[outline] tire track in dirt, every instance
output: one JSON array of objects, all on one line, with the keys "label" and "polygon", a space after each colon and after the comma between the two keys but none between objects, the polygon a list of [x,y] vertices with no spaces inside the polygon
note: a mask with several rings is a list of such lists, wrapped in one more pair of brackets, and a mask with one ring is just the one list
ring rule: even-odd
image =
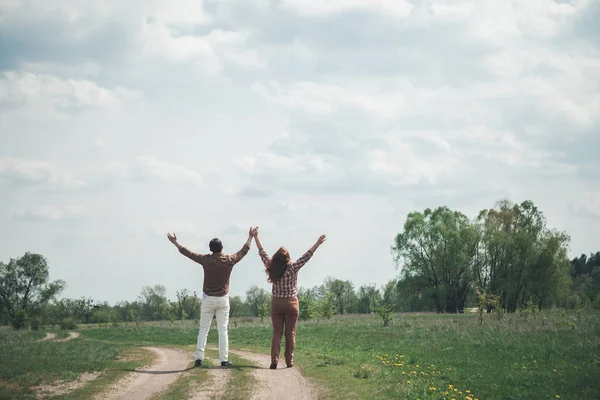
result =
[{"label": "tire track in dirt", "polygon": [[38,342],[43,341],[52,340],[56,338],[56,334],[54,333],[45,333],[45,336],[42,338],[38,340]]},{"label": "tire track in dirt", "polygon": [[198,390],[194,394],[188,397],[188,400],[215,400],[221,398],[223,393],[224,393],[231,378],[231,370],[227,368],[223,368],[219,367],[220,361],[211,357],[204,357],[209,360],[214,367],[213,367],[208,370],[211,377],[209,384],[204,384],[192,390]]},{"label": "tire track in dirt", "polygon": [[76,332],[68,332],[69,337],[61,339],[57,339],[54,341],[59,342],[66,342],[79,337],[80,335],[80,333]]},{"label": "tire track in dirt", "polygon": [[269,369],[271,359],[270,355],[238,350],[229,350],[233,353],[241,357],[257,364],[259,368],[253,370],[253,374],[257,381],[257,383],[252,392],[251,400],[280,400],[278,399],[303,400],[318,399],[318,392],[317,387],[301,374],[297,368],[279,368],[275,370]]},{"label": "tire track in dirt", "polygon": [[127,400],[131,399],[142,400],[146,400],[159,393],[167,389],[169,385],[178,379],[182,374],[191,369],[187,366],[194,360],[193,355],[189,352],[175,349],[154,347],[142,347],[145,349],[151,351],[157,355],[157,359],[155,363],[148,367],[137,369],[133,372],[113,385],[105,392],[95,397],[97,400]]}]

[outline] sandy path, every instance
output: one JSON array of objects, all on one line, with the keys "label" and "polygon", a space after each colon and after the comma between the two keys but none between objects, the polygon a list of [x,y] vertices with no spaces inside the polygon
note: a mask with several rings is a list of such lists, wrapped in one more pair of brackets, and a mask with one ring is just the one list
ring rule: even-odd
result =
[{"label": "sandy path", "polygon": [[195,392],[187,400],[215,400],[221,398],[223,393],[225,392],[229,381],[231,377],[231,370],[227,368],[220,368],[220,360],[210,357],[206,357],[213,365],[209,371],[211,378],[209,385],[205,384],[198,388],[192,390]]},{"label": "sandy path", "polygon": [[258,381],[253,391],[251,399],[261,400],[272,399],[300,399],[304,400],[309,399],[318,399],[318,393],[315,386],[304,377],[296,367],[290,368],[285,367],[285,362],[283,369],[281,366],[274,370],[269,370],[270,360],[270,355],[237,350],[229,350],[241,357],[256,363],[260,368],[253,370],[253,375]]},{"label": "sandy path", "polygon": [[149,367],[137,370],[110,387],[108,391],[97,396],[96,399],[109,400],[126,400],[133,399],[140,400],[149,399],[156,394],[166,389],[172,383],[183,373],[188,371],[187,366],[194,360],[193,355],[186,351],[166,348],[148,347],[143,348],[154,352],[158,357],[157,361]]},{"label": "sandy path", "polygon": [[80,333],[76,332],[68,332],[69,336],[66,338],[61,339],[57,339],[54,341],[59,342],[65,342],[79,337],[80,335]]},{"label": "sandy path", "polygon": [[56,334],[54,333],[46,333],[44,338],[37,340],[39,341],[43,341],[52,340],[56,338]]}]

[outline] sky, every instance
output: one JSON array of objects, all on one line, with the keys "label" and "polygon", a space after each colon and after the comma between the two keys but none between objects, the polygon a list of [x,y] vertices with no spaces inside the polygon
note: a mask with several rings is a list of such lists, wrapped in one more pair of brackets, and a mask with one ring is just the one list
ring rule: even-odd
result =
[{"label": "sky", "polygon": [[[299,286],[312,287],[330,276],[360,284],[381,285],[398,275],[390,249],[409,212],[446,205],[472,218],[504,197],[516,202],[531,200],[544,212],[549,226],[570,234],[570,257],[600,250],[600,28],[600,1],[584,0],[324,0],[143,0],[87,2],[76,0],[0,0],[0,261],[7,262],[29,251],[42,254],[49,262],[51,278],[68,282],[62,297],[90,297],[103,301],[135,300],[144,285],[164,284],[171,299],[180,288],[201,293],[202,267],[180,255],[165,235],[174,232],[183,246],[207,254],[210,238],[221,237],[227,253],[241,249],[250,226],[258,225],[265,248],[271,253],[284,244],[297,259],[324,233],[328,239],[300,273]],[[243,295],[251,284],[270,290],[255,245],[232,273],[230,295]]]}]

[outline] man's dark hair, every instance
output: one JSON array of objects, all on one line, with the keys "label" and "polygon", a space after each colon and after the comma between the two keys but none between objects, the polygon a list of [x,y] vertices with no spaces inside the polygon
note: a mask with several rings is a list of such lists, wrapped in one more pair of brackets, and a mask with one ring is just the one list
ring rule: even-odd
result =
[{"label": "man's dark hair", "polygon": [[211,240],[209,244],[209,248],[211,252],[216,253],[221,252],[223,248],[223,244],[222,243],[218,238],[215,238]]}]

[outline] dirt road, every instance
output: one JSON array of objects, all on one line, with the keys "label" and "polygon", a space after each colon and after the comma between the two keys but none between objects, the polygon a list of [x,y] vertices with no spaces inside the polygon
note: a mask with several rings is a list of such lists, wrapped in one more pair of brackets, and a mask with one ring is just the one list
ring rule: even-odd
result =
[{"label": "dirt road", "polygon": [[149,367],[136,370],[123,379],[119,381],[106,392],[99,395],[95,399],[110,400],[120,400],[133,399],[140,400],[149,399],[153,396],[163,391],[183,373],[188,370],[188,366],[194,359],[192,354],[186,351],[166,348],[150,347],[143,348],[154,352],[158,357],[157,361]]},{"label": "dirt road", "polygon": [[231,350],[232,352],[241,357],[256,363],[261,368],[253,370],[253,373],[258,382],[253,391],[252,400],[267,400],[271,399],[302,400],[318,399],[318,395],[316,387],[303,376],[296,367],[290,368],[285,367],[285,363],[276,370],[269,369],[270,361],[270,355],[258,353],[236,350]]}]

